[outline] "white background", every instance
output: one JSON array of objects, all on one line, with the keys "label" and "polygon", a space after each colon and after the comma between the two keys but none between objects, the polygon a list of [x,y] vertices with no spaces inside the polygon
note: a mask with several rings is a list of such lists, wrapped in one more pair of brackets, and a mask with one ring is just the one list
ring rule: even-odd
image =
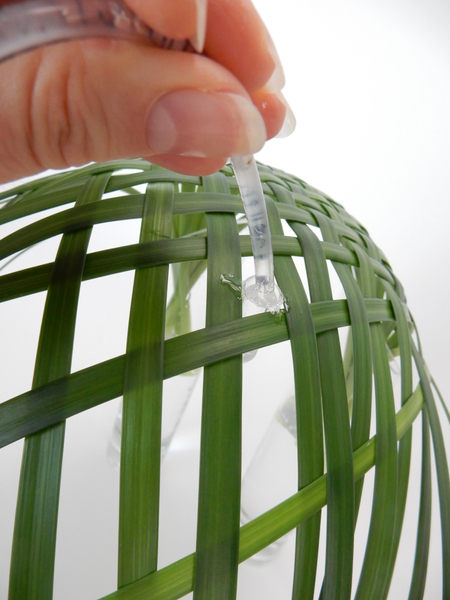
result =
[{"label": "white background", "polygon": [[[369,0],[365,2],[318,0],[290,1],[256,0],[256,5],[269,27],[285,68],[287,84],[284,92],[297,118],[297,130],[289,139],[270,141],[256,159],[298,176],[338,201],[366,227],[404,285],[412,314],[417,322],[427,363],[444,396],[450,399],[450,378],[448,372],[450,319],[447,307],[450,199],[449,161],[450,153],[450,4],[443,0]],[[95,410],[94,418],[79,416],[68,423],[66,466],[72,465],[73,474],[63,479],[55,600],[94,599],[113,590],[116,546],[117,474],[106,464],[105,450],[117,407],[117,401]],[[173,507],[162,518],[161,552],[165,560],[172,560],[191,551],[196,496],[180,488],[184,475],[196,469],[197,435],[192,424],[199,409],[199,390],[182,424],[178,437],[164,464],[162,501]],[[20,317],[8,306],[1,314],[2,380],[14,373],[15,379],[3,389],[2,400],[25,390],[29,385],[38,330],[31,318],[42,309],[42,295],[33,304],[20,300]],[[89,344],[89,360],[100,360],[123,352],[125,320],[121,320],[119,303],[112,300],[127,278],[109,287],[110,305],[94,313],[89,300],[99,293],[94,289],[84,297],[85,331],[79,331],[78,345]],[[249,436],[243,459],[246,467],[277,403],[289,392],[289,384],[280,378],[280,367],[289,352],[282,348],[274,361],[260,352],[257,361],[246,368],[264,387],[275,381],[279,396],[261,410],[258,394],[244,414],[244,424]],[[290,539],[275,560],[264,568],[246,564],[241,570],[240,600],[281,600],[290,598]],[[2,500],[0,559],[0,600],[6,599],[7,566],[19,460],[19,443],[1,451],[0,489]],[[440,597],[439,536],[434,536],[427,600]],[[407,598],[407,576],[412,557],[405,555],[403,572],[395,579],[391,599]],[[406,546],[413,546],[415,533],[414,518],[407,526]],[[109,338],[111,319],[115,320],[119,333],[114,340]],[[168,532],[174,519],[187,536]],[[74,368],[81,368],[86,357],[80,349]],[[102,341],[107,350],[96,350],[91,340]],[[176,497],[183,496],[184,506],[177,505]],[[24,331],[31,328],[29,345]]]}]

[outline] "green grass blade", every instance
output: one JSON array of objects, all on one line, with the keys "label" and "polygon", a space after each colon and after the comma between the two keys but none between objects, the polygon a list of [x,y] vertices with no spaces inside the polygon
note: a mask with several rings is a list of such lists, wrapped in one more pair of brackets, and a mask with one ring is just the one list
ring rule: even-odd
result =
[{"label": "green grass blade", "polygon": [[359,600],[380,600],[387,596],[391,567],[394,529],[395,525],[397,494],[397,444],[394,401],[390,371],[386,351],[386,344],[381,324],[372,324],[371,330],[373,349],[375,389],[376,395],[377,444],[375,479],[372,513],[364,561],[355,598]]},{"label": "green grass blade", "polygon": [[[326,475],[324,475],[288,499],[262,515],[241,527],[239,550],[239,562],[243,562],[293,529],[325,506],[327,499],[327,482]],[[100,600],[169,600],[177,600],[192,591],[194,575],[194,555],[190,555],[146,577],[104,597]],[[396,416],[397,434],[399,440],[408,431],[415,419],[420,413],[425,403],[420,385]],[[354,453],[354,476],[356,481],[375,465],[376,451],[376,436]]]},{"label": "green grass blade", "polygon": [[[46,384],[0,404],[0,448],[28,435],[123,394],[123,372],[125,357],[119,356]],[[277,318],[268,313],[232,321],[225,324],[196,331],[165,341],[164,378],[169,378],[230,357],[288,340],[289,336],[285,317]],[[346,300],[313,303],[311,310],[316,332],[347,326],[350,322]],[[365,304],[369,322],[385,321],[394,319],[390,302],[379,299],[366,299]]]},{"label": "green grass blade", "polygon": [[[401,400],[402,404],[410,397],[413,387],[412,355],[410,333],[405,310],[405,306],[402,302],[396,290],[390,283],[384,281],[384,286],[387,292],[388,297],[392,303],[396,319],[396,327],[397,341],[399,345],[399,349],[401,368]],[[411,459],[412,437],[412,428],[402,439],[399,445],[398,454],[398,486],[395,530],[394,534],[390,576],[389,581],[392,577],[403,525],[407,496]],[[401,296],[403,291],[399,289]]]},{"label": "green grass blade", "polygon": [[[351,271],[350,266],[333,261],[333,265],[344,289],[348,304],[350,317],[353,379],[351,386],[352,391],[351,430],[353,449],[357,449],[369,440],[372,402],[372,355],[370,341],[370,327],[363,295]],[[315,210],[313,213],[320,227],[324,240],[339,246],[340,242],[336,226],[339,220],[336,214],[334,221]],[[373,284],[374,272],[365,267],[369,262],[367,255],[361,250],[357,244],[353,244],[353,248],[359,260],[360,270],[367,274],[367,280],[366,287],[369,292]],[[363,478],[355,484],[355,524],[357,519],[363,486]],[[371,296],[370,292],[365,296]]]},{"label": "green grass blade", "polygon": [[[200,260],[206,258],[206,239],[181,239],[179,240],[165,240],[140,244],[135,244],[118,248],[87,254],[83,280],[88,280],[131,270],[182,261]],[[53,265],[49,263],[0,277],[0,302],[9,300],[26,295],[46,290],[48,286]],[[249,240],[248,245],[248,256],[251,248]]]},{"label": "green grass blade", "polygon": [[[201,438],[199,495],[194,587],[194,599],[199,600],[232,600],[236,597],[237,585],[240,511],[242,366],[242,356],[236,356],[204,368]],[[241,316],[241,302],[228,287],[221,283],[221,274],[241,279],[241,265],[240,248],[237,225],[234,215],[220,214],[207,214],[208,238],[208,269],[206,327],[218,325]],[[223,174],[203,178],[204,190],[228,190]]]},{"label": "green grass blade", "polygon": [[115,198],[104,200],[98,202],[80,205],[52,215],[24,227],[0,240],[0,259],[4,258],[22,250],[22,249],[62,233],[67,233],[93,226],[99,223],[140,217],[142,213],[143,199],[141,195],[135,197]]},{"label": "green grass blade", "polygon": [[[325,573],[322,596],[324,600],[348,599],[351,591],[353,554],[354,501],[353,464],[350,427],[345,380],[338,334],[337,329],[317,334],[317,340],[320,370],[327,467],[327,487],[328,491],[327,512],[327,540]],[[289,223],[299,239],[303,249],[312,303],[331,300],[332,296],[325,256],[318,239],[306,225]]]},{"label": "green grass blade", "polygon": [[52,599],[55,556],[56,532],[63,445],[65,428],[63,423],[25,440],[16,513],[11,560],[9,590],[9,600],[48,600]]},{"label": "green grass blade", "polygon": [[69,203],[75,202],[86,182],[86,178],[82,179],[77,186],[42,196],[39,193],[35,198],[31,197],[31,193],[24,193],[18,197],[16,202],[11,202],[0,209],[0,225],[50,209]]},{"label": "green grass blade", "polygon": [[[298,524],[306,520],[327,503],[327,483],[326,474],[284,502],[241,528],[240,553],[240,562],[247,559],[292,529]],[[424,404],[422,389],[418,387],[396,416],[397,437],[400,441],[407,432],[416,418],[420,413]],[[354,479],[358,480],[374,466],[376,458],[376,435],[365,444],[353,453]]]},{"label": "green grass blade", "polygon": [[[59,494],[65,426],[63,422],[25,439],[13,543],[10,578],[9,600],[51,600],[53,593],[53,579]],[[82,273],[91,231],[87,230],[63,237],[56,260],[46,300],[39,341],[33,383],[34,388],[65,375],[70,371],[76,315]],[[95,201],[102,196],[110,174],[89,180],[81,192],[78,203],[82,204]]]},{"label": "green grass blade", "polygon": [[[175,287],[167,308],[166,321],[166,336],[171,337],[189,332],[191,328],[189,295],[196,282],[206,268],[207,263],[205,259],[201,261],[195,261],[172,263],[172,270]],[[172,235],[177,238],[179,237],[190,236],[204,230],[206,233],[206,220],[204,214],[199,213],[192,215],[174,215],[172,223]],[[205,245],[206,251],[206,240],[204,237]]]},{"label": "green grass blade", "polygon": [[430,432],[429,427],[429,421],[426,408],[422,410],[422,466],[421,489],[420,506],[416,548],[412,580],[408,600],[421,600],[424,595],[428,563],[431,527],[432,501],[431,462]]},{"label": "green grass blade", "polygon": [[[86,179],[94,175],[99,175],[108,173],[112,173],[117,170],[127,169],[150,170],[154,166],[142,159],[126,159],[124,160],[118,160],[108,161],[101,163],[92,163],[84,167],[57,173],[31,180],[18,186],[14,186],[13,190],[8,189],[0,192],[0,200],[11,197],[11,192],[15,195],[20,196],[26,192],[32,196],[41,196],[54,189],[60,190],[79,182],[80,186],[84,185]],[[78,194],[80,190],[78,187]]]},{"label": "green grass blade", "polygon": [[[158,542],[161,428],[164,357],[165,314],[168,274],[168,265],[136,270],[130,314],[125,365],[120,476],[119,553],[118,583],[120,587],[153,572],[157,566]],[[142,243],[171,236],[174,189],[172,184],[149,184],[146,194],[142,219],[140,239]]]},{"label": "green grass blade", "polygon": [[[92,253],[87,256],[83,280],[109,275],[142,267],[164,264],[176,263],[181,261],[202,260],[206,258],[206,239],[199,238],[168,240],[131,245]],[[52,264],[46,264],[5,275],[0,277],[0,302],[16,298],[21,296],[47,290],[52,269]],[[272,239],[274,255],[279,256],[303,256],[302,251],[297,238],[274,235]],[[355,253],[341,246],[323,241],[322,246],[327,259],[351,265],[357,266],[358,262]],[[241,250],[242,256],[252,256],[251,244],[249,236],[240,236]],[[371,262],[374,273],[389,281],[389,275],[380,263]],[[130,218],[136,218],[140,214],[141,208],[139,203],[138,208],[131,206]],[[16,240],[17,244],[24,244],[19,235]],[[55,235],[60,232],[55,228],[51,235]],[[72,227],[76,228],[76,219]],[[22,251],[28,247],[16,251]]]},{"label": "green grass blade", "polygon": [[[316,336],[310,304],[295,265],[291,257],[275,257],[274,264],[277,282],[284,294],[288,298],[289,310],[286,314],[294,370],[297,434],[298,480],[298,490],[302,489],[321,476],[324,470],[324,453],[320,377]],[[314,594],[319,545],[321,514],[317,512],[297,528],[292,599],[313,599]],[[283,234],[282,225],[274,202],[267,198],[266,201],[272,234]],[[277,198],[282,200],[284,190],[272,184],[271,189],[278,193]]]},{"label": "green grass blade", "polygon": [[[394,400],[384,338],[384,323],[371,325],[374,366],[377,425],[377,441],[379,438],[380,452],[377,451],[377,464],[372,515],[366,552],[356,598],[384,598],[387,593],[395,559],[396,546],[394,528],[396,524],[397,482],[397,449],[394,416]],[[357,276],[364,296],[376,296],[380,285],[367,254],[375,261],[380,261],[378,249],[362,235],[368,249],[363,249],[356,244],[350,244],[357,254],[359,265]],[[406,457],[406,466],[409,466],[409,455],[407,451],[402,456]],[[408,356],[406,351],[403,358],[406,364]],[[402,464],[401,475],[405,471]],[[408,442],[402,446],[408,448]],[[407,341],[409,335],[406,329]],[[405,372],[409,372],[405,366]],[[406,485],[402,489],[406,491]],[[399,514],[403,515],[402,509]]]},{"label": "green grass blade", "polygon": [[449,423],[450,423],[450,412],[448,407],[441,393],[434,380],[435,379],[431,379],[432,386],[433,386],[440,401],[442,408]]},{"label": "green grass blade", "polygon": [[[337,263],[333,263],[345,291],[349,306],[351,329],[352,364],[353,378],[352,384],[351,423],[352,446],[355,450],[365,443],[369,437],[370,429],[372,398],[372,360],[370,342],[369,323],[363,297],[356,282],[347,266]],[[358,515],[363,486],[363,480],[359,480],[355,486],[355,523]]]},{"label": "green grass blade", "polygon": [[[141,217],[144,198],[141,193],[134,196],[127,195],[119,197],[105,199],[90,205],[76,206],[49,216],[22,228],[0,240],[0,259],[3,259],[27,247],[59,234],[68,232],[102,223],[139,218]],[[243,210],[241,201],[230,194],[210,194],[203,200],[201,194],[193,194],[193,198],[189,201],[188,194],[183,194],[174,204],[174,212],[179,214],[200,213],[207,211],[216,212],[229,212],[233,214]]]},{"label": "green grass blade", "polygon": [[431,383],[424,360],[414,344],[412,344],[413,355],[419,374],[420,381],[423,388],[424,395],[432,436],[434,450],[440,508],[442,547],[443,594],[442,595],[443,600],[450,600],[450,480],[445,445],[439,418],[431,387]]}]

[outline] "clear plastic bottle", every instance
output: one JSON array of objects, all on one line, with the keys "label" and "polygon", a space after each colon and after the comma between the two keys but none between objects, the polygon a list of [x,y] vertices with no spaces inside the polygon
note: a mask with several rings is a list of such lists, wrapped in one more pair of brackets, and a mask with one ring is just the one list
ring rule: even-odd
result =
[{"label": "clear plastic bottle", "polygon": [[[163,460],[193,392],[202,369],[198,368],[165,380],[163,384],[163,398],[161,444],[161,459]],[[188,333],[191,329],[191,309],[190,302],[192,287],[197,282],[197,278],[192,283],[185,272],[181,272],[172,266],[171,271],[173,286],[171,293],[171,299],[168,304],[166,315],[166,327],[165,334],[166,340],[176,336]],[[115,420],[111,437],[108,443],[107,452],[108,460],[117,471],[120,465],[120,453],[122,429],[122,400]],[[205,277],[204,272],[200,277]],[[177,289],[177,284],[181,285]]]},{"label": "clear plastic bottle", "polygon": [[[297,492],[297,465],[296,418],[295,399],[292,395],[278,408],[259,446],[244,475],[241,494],[241,521],[243,525],[252,520]],[[254,556],[252,560],[261,561],[267,561],[274,555],[282,544],[285,538],[281,538]]]},{"label": "clear plastic bottle", "polygon": [[[161,440],[161,460],[163,460],[167,453],[170,444],[189,401],[192,395],[200,373],[200,368],[187,373],[179,375],[164,381],[163,394],[163,410]],[[122,427],[122,400],[113,426],[113,431],[108,443],[107,452],[108,461],[117,470],[119,470],[120,462],[120,454]]]}]

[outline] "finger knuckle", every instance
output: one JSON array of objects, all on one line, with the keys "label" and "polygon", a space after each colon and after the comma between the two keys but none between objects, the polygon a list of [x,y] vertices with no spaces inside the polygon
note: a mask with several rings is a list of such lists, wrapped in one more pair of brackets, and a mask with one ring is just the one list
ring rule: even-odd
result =
[{"label": "finger knuckle", "polygon": [[59,168],[83,164],[96,157],[98,145],[108,146],[108,131],[103,102],[97,86],[90,81],[88,68],[84,60],[82,51],[71,52],[68,45],[55,55],[54,52],[44,56],[36,72],[30,95],[31,134],[29,138],[31,151],[38,161],[46,167]]}]

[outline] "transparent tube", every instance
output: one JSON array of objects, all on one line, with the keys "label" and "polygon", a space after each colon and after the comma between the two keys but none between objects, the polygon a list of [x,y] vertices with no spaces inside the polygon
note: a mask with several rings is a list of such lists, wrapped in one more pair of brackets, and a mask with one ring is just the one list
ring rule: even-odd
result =
[{"label": "transparent tube", "polygon": [[254,258],[256,284],[262,288],[263,292],[271,292],[274,288],[273,255],[268,217],[259,175],[254,157],[251,155],[231,157],[231,161],[239,187],[249,228]]},{"label": "transparent tube", "polygon": [[254,258],[255,276],[248,279],[242,284],[242,296],[244,301],[249,301],[259,307],[274,313],[278,312],[286,308],[285,299],[281,291],[275,283],[274,276],[273,253],[270,228],[267,211],[260,179],[255,159],[252,155],[231,157],[231,161],[239,188],[248,224]]}]

